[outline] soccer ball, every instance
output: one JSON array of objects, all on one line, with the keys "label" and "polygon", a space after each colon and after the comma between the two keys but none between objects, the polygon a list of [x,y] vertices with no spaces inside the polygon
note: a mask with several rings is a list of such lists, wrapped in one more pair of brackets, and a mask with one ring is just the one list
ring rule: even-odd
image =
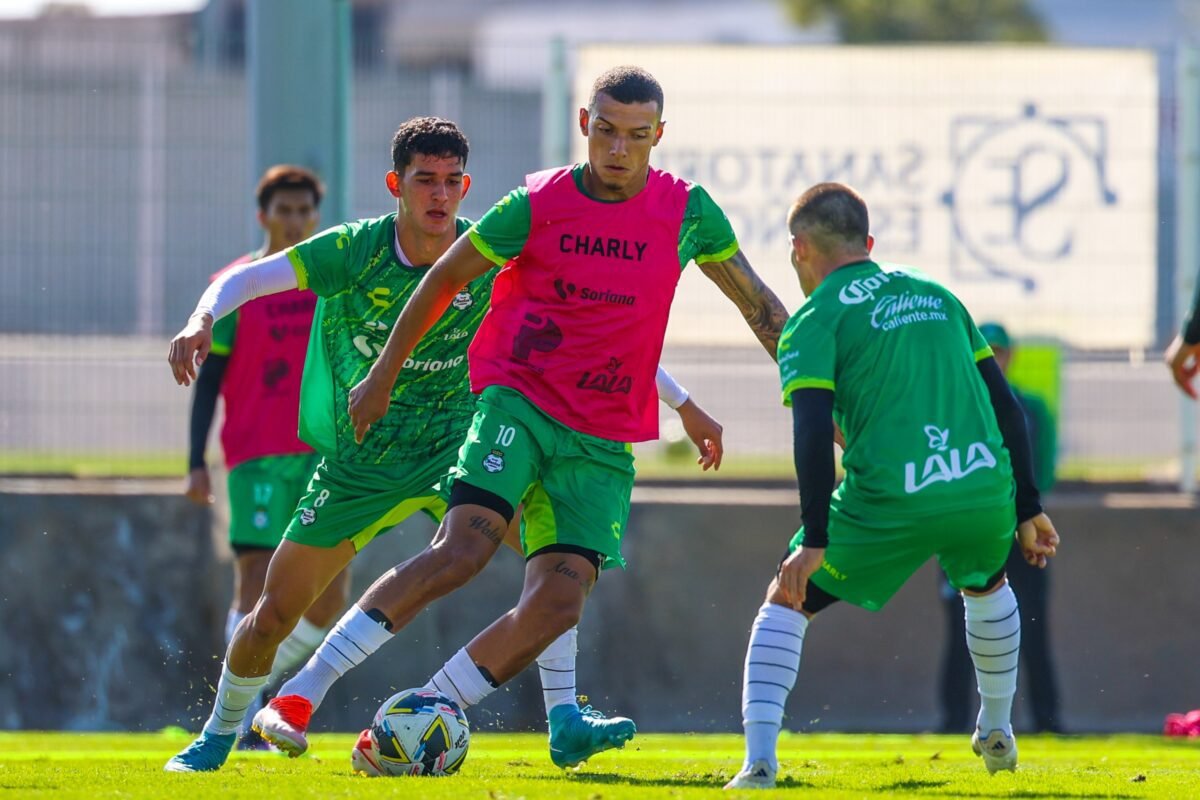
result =
[{"label": "soccer ball", "polygon": [[362,732],[351,753],[352,766],[355,771],[370,776],[428,775],[443,776],[455,773],[465,761],[470,737],[468,720],[457,704],[439,692],[421,689],[409,689],[400,692],[385,701],[377,712],[370,727]]}]

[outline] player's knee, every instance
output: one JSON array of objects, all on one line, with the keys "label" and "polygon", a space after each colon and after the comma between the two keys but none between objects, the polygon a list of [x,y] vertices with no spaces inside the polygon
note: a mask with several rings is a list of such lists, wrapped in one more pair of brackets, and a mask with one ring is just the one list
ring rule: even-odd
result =
[{"label": "player's knee", "polygon": [[447,592],[468,583],[486,564],[488,559],[475,548],[465,543],[446,541],[429,548],[426,552],[432,568],[433,581]]},{"label": "player's knee", "polygon": [[261,597],[250,617],[250,623],[247,629],[249,635],[263,642],[277,643],[282,641],[294,628],[300,617],[300,613],[292,613],[278,602],[269,593]]},{"label": "player's knee", "polygon": [[583,603],[574,598],[559,597],[549,592],[535,592],[522,599],[517,611],[522,623],[533,629],[544,631],[550,641],[579,623],[582,615]]}]

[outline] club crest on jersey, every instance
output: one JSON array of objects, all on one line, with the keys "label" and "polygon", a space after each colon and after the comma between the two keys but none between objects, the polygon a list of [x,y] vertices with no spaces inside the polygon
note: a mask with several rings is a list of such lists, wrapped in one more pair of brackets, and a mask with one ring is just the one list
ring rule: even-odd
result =
[{"label": "club crest on jersey", "polygon": [[461,311],[470,308],[474,303],[473,297],[469,291],[464,290],[456,294],[451,304],[453,308]]},{"label": "club crest on jersey", "polygon": [[253,516],[253,524],[256,529],[263,530],[269,526],[269,516],[265,509],[258,509]]},{"label": "club crest on jersey", "polygon": [[935,425],[926,425],[923,430],[930,448],[934,452],[925,459],[918,482],[918,471],[916,461],[905,463],[905,490],[907,494],[914,494],[935,483],[956,481],[980,469],[996,468],[997,462],[995,457],[984,442],[974,442],[967,447],[965,457],[959,449],[949,447],[950,429],[941,429]]},{"label": "club crest on jersey", "polygon": [[311,508],[303,508],[300,512],[300,521],[302,525],[307,526],[312,524],[316,521],[317,515],[315,510]]},{"label": "club crest on jersey", "polygon": [[493,450],[486,456],[485,456],[482,463],[485,470],[490,473],[497,473],[503,470],[505,465],[503,452],[498,450]]}]

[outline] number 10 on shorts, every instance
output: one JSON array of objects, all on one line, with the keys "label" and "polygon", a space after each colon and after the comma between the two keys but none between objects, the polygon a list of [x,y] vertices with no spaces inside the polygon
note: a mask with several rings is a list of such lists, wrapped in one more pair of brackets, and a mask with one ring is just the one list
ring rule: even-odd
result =
[{"label": "number 10 on shorts", "polygon": [[515,438],[515,427],[506,425],[499,425],[493,449],[484,457],[482,465],[488,473],[498,473],[504,469],[505,464],[503,451],[497,448],[510,446]]},{"label": "number 10 on shorts", "polygon": [[514,440],[516,431],[514,426],[498,425],[499,431],[494,444],[506,447],[511,445]]}]

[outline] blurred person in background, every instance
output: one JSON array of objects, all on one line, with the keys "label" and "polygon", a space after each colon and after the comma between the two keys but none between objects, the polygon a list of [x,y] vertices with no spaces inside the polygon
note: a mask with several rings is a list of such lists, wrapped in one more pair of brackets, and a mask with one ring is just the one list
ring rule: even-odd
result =
[{"label": "blurred person in background", "polygon": [[[191,408],[189,461],[185,495],[200,506],[213,503],[211,478],[206,459],[206,446],[219,395],[224,398],[224,418],[221,431],[230,509],[228,539],[234,555],[234,587],[225,627],[225,645],[263,591],[268,565],[319,458],[297,435],[300,382],[316,301],[314,293],[297,289],[252,300],[214,325],[212,351],[199,370]],[[265,234],[261,247],[241,257],[214,275],[212,281],[234,268],[280,252],[308,238],[317,227],[324,188],[315,174],[299,166],[276,165],[265,171],[256,188],[257,219]],[[318,599],[279,648],[272,673],[275,679],[299,665],[313,652],[346,603],[348,574],[344,572]],[[239,744],[245,748],[265,747],[265,742],[248,730]],[[248,719],[261,703],[261,695],[248,714]]]},{"label": "blurred person in background", "polygon": [[[1025,688],[1031,707],[1034,732],[1060,733],[1058,690],[1050,644],[1048,614],[1049,569],[1029,566],[1015,542],[1005,565],[1008,579],[1019,602],[1022,635],[1021,654],[1025,669]],[[940,680],[941,732],[955,733],[969,730],[972,724],[970,697],[973,675],[967,647],[963,600],[942,575],[941,594],[946,613],[947,639],[943,656]],[[1012,390],[1024,413],[1031,443],[1036,487],[1044,495],[1052,489],[1056,481],[1057,423],[1045,401],[1038,396],[1021,391],[1014,386]],[[1006,376],[1014,353],[1013,342],[1004,327],[994,321],[980,324],[979,330],[993,351],[997,365]]]}]

